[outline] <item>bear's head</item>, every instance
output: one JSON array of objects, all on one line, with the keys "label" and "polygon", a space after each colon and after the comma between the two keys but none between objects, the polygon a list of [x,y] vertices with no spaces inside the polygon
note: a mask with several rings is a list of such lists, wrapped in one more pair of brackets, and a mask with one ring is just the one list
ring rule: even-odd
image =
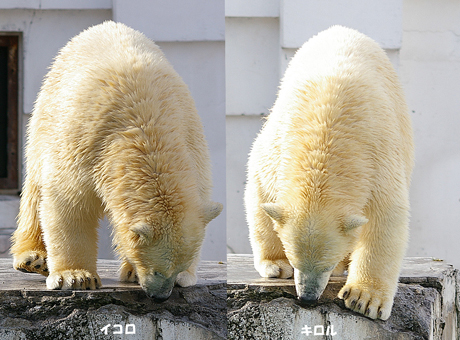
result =
[{"label": "bear's head", "polygon": [[170,296],[178,274],[188,269],[195,257],[199,254],[205,234],[205,227],[210,221],[219,215],[222,209],[222,203],[209,202],[200,209],[184,209],[179,214],[176,209],[173,213],[166,211],[152,213],[148,218],[139,221],[131,226],[123,242],[119,242],[118,247],[122,256],[126,258],[136,271],[139,283],[146,293],[157,301],[164,301]]},{"label": "bear's head", "polygon": [[290,207],[285,207],[275,203],[269,203],[261,205],[265,212],[270,216],[274,223],[274,227],[283,245],[285,253],[291,265],[294,269],[294,277],[298,298],[307,302],[317,301],[325,289],[332,271],[346,256],[352,252],[358,238],[360,227],[369,221],[361,215],[345,214],[337,212],[322,211],[315,213],[305,213],[305,209]]}]

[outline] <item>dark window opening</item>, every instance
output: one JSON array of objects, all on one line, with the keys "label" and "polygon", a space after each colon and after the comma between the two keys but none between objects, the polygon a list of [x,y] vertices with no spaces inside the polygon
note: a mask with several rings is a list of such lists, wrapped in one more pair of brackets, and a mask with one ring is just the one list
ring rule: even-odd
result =
[{"label": "dark window opening", "polygon": [[7,74],[8,68],[8,48],[0,45],[0,178],[4,178],[7,177],[8,171],[7,165],[8,155],[7,150],[8,142],[7,138],[8,128],[7,102],[8,98],[8,87],[7,89],[8,82],[8,78]]},{"label": "dark window opening", "polygon": [[18,189],[18,99],[18,36],[12,36],[0,35],[0,189]]}]

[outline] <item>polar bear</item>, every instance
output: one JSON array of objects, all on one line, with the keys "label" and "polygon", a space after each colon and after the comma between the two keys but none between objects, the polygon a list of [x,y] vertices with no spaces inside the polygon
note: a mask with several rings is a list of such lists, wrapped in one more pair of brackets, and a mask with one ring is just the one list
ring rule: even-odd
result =
[{"label": "polar bear", "polygon": [[45,274],[48,289],[95,289],[102,285],[96,270],[98,220],[106,213],[114,226],[114,243],[122,261],[120,275],[122,281],[138,281],[148,295],[160,301],[168,298],[174,285],[188,286],[197,283],[196,270],[207,223],[220,214],[223,205],[211,201],[211,174],[209,153],[201,122],[188,88],[166,59],[157,45],[140,33],[122,24],[106,22],[90,28],[73,38],[59,53],[46,77],[36,102],[28,130],[26,153],[27,171],[21,199],[18,226],[13,236],[12,252],[16,270]]},{"label": "polar bear", "polygon": [[289,64],[281,84],[277,99],[265,124],[254,142],[248,161],[247,185],[245,191],[245,204],[256,268],[262,277],[294,278],[298,296],[301,300],[312,301],[319,299],[331,275],[343,274],[348,267],[348,279],[338,296],[345,300],[346,307],[375,319],[387,319],[390,315],[401,265],[408,239],[409,202],[408,193],[413,162],[413,147],[411,123],[402,90],[395,72],[385,53],[373,40],[352,29],[334,26],[312,38],[299,49]]}]

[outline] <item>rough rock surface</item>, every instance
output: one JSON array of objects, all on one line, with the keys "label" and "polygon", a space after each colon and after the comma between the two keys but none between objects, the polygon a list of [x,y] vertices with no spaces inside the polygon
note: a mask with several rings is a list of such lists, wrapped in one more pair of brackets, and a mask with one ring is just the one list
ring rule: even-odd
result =
[{"label": "rough rock surface", "polygon": [[0,340],[7,339],[157,339],[226,339],[226,297],[225,264],[214,262],[202,262],[198,272],[199,280],[197,286],[184,288],[175,287],[169,300],[161,304],[155,303],[147,296],[137,284],[127,284],[118,282],[116,273],[118,261],[103,260],[98,262],[98,270],[104,288],[93,291],[54,291],[46,290],[45,277],[34,274],[25,274],[12,270],[12,260],[0,259]]},{"label": "rough rock surface", "polygon": [[347,340],[366,339],[379,340],[388,339],[407,340],[424,339],[455,340],[458,335],[457,307],[458,271],[445,263],[428,258],[409,258],[405,260],[391,317],[388,321],[372,320],[345,308],[343,301],[337,298],[337,293],[345,282],[346,277],[332,277],[320,300],[314,305],[302,305],[296,298],[294,280],[266,279],[260,278],[253,268],[251,255],[229,255],[228,260],[228,296],[227,300],[228,316],[228,339],[340,339]]}]

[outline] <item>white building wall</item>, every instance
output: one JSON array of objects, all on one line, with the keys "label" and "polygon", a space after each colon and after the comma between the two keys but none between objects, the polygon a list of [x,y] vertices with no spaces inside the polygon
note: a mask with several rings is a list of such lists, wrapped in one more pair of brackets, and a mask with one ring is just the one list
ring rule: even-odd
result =
[{"label": "white building wall", "polygon": [[376,40],[385,49],[397,49],[401,47],[402,27],[402,0],[351,0],[347,1],[329,0],[280,0],[281,36],[281,46],[285,48],[298,48],[311,37],[333,25],[342,25],[356,29]]},{"label": "white building wall", "polygon": [[226,6],[227,162],[227,251],[234,253],[251,253],[243,206],[243,197],[247,156],[253,141],[263,123],[260,115],[268,113],[276,98],[277,87],[289,60],[298,48],[310,37],[334,24],[340,24],[356,28],[376,40],[386,51],[400,76],[405,91],[413,122],[416,148],[416,161],[411,190],[412,217],[411,222],[411,237],[408,256],[431,256],[441,258],[460,267],[460,250],[457,245],[460,234],[458,226],[460,219],[460,136],[457,131],[460,126],[459,104],[460,78],[460,2],[453,0],[443,2],[442,6],[434,0],[349,1],[346,5],[336,0],[290,0],[268,1],[265,9],[259,0],[226,0]]},{"label": "white building wall", "polygon": [[433,256],[444,259],[460,268],[460,247],[458,246],[460,238],[460,111],[460,2],[453,0],[443,1],[442,6],[434,0],[404,0],[403,43],[400,55],[400,73],[412,117],[415,138],[416,162],[412,180],[411,201],[412,211],[409,255],[420,256]]},{"label": "white building wall", "polygon": [[[186,4],[178,1],[146,0],[78,0],[2,0],[0,4],[0,32],[22,32],[22,56],[20,76],[20,107],[22,126],[23,145],[25,127],[44,76],[58,50],[71,38],[88,27],[109,20],[119,21],[141,31],[158,44],[190,89],[203,123],[210,150],[213,169],[213,199],[225,205],[225,94],[224,39],[225,32],[224,17],[224,0],[195,0]],[[226,256],[224,245],[226,241],[225,227],[226,217],[225,209],[221,215],[209,224],[202,252],[202,260],[224,260]],[[17,201],[0,201],[0,217],[8,216],[8,218],[0,218],[0,229],[15,229],[14,217],[18,212],[11,213],[11,206],[17,210]],[[103,221],[100,233],[99,258],[112,258],[110,232],[107,221]],[[2,242],[0,233],[0,247],[5,246]]]},{"label": "white building wall", "polygon": [[[189,86],[204,124],[213,163],[214,199],[224,203],[227,198],[228,252],[251,253],[242,203],[247,157],[251,144],[275,100],[279,80],[296,49],[312,35],[333,24],[351,25],[374,38],[386,49],[401,78],[413,120],[416,148],[416,162],[411,193],[412,214],[411,225],[411,238],[408,255],[440,257],[460,267],[458,246],[460,211],[460,137],[456,131],[460,125],[458,112],[460,83],[460,2],[453,0],[443,1],[442,6],[434,0],[351,1],[343,8],[338,0],[225,0],[225,48],[223,14],[224,0],[195,0],[192,5],[179,6],[178,1],[68,0],[2,0],[0,4],[0,32],[22,32],[22,47],[20,103],[24,127],[46,70],[57,51],[73,36],[88,26],[110,19],[122,21],[142,31],[158,43],[178,72]],[[203,252],[203,259],[222,259],[226,256],[222,246],[225,235],[225,212],[209,225]],[[14,228],[11,210],[18,207],[13,201],[0,201],[0,228]],[[108,241],[100,245],[102,257],[111,257]],[[104,229],[101,239],[108,240],[108,229]],[[225,100],[227,114],[225,123],[223,115]],[[224,47],[226,61],[224,70]]]},{"label": "white building wall", "polygon": [[231,17],[226,19],[226,59],[227,121],[226,125],[227,133],[227,230],[228,248],[231,252],[240,253],[250,253],[250,248],[247,229],[244,215],[243,198],[246,161],[253,140],[263,123],[263,116],[267,114],[275,99],[280,75],[279,18],[265,17]]}]

